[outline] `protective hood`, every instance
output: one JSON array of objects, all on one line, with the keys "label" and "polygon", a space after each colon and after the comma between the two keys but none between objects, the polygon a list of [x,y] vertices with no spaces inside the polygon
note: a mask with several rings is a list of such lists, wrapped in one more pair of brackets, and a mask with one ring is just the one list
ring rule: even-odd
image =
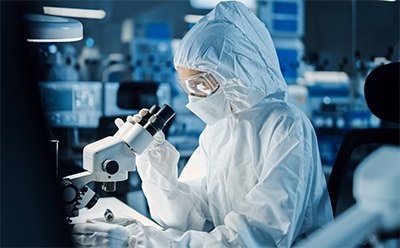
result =
[{"label": "protective hood", "polygon": [[218,80],[225,95],[235,112],[240,112],[253,106],[267,97],[274,99],[284,100],[286,96],[287,86],[281,73],[274,45],[268,31],[265,26],[249,9],[239,2],[221,2],[215,8],[192,27],[182,40],[176,52],[174,59],[175,67],[182,67],[194,70],[211,72]]}]

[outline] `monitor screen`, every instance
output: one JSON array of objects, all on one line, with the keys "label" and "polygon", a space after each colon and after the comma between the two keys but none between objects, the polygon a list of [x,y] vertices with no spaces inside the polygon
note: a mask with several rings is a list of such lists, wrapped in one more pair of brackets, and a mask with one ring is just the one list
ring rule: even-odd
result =
[{"label": "monitor screen", "polygon": [[159,84],[152,82],[127,82],[125,83],[121,83],[117,93],[117,106],[122,109],[133,109],[150,108],[153,104],[158,104],[157,91]]}]

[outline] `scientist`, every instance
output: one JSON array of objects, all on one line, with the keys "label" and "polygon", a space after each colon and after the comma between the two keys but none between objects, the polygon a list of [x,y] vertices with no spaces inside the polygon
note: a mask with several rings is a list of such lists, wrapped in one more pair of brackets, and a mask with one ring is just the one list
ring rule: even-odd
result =
[{"label": "scientist", "polygon": [[[189,102],[186,106],[207,124],[199,139],[199,146],[193,153],[179,178],[177,172],[178,152],[163,136],[160,132],[152,145],[137,158],[137,170],[143,182],[142,187],[148,201],[151,215],[165,230],[161,230],[136,223],[123,228],[126,233],[126,244],[130,246],[161,247],[290,247],[296,242],[333,219],[325,180],[321,165],[316,136],[309,120],[300,110],[286,101],[287,86],[282,76],[274,46],[268,31],[259,19],[240,2],[221,2],[195,25],[183,38],[175,55],[174,62],[180,77],[179,84],[188,94]],[[95,226],[75,228],[78,244],[89,245],[96,241],[88,237],[97,230]]]}]

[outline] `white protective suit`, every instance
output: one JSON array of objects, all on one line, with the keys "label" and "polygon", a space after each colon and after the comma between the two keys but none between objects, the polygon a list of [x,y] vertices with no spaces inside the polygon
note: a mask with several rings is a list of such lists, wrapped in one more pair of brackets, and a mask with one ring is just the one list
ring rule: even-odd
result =
[{"label": "white protective suit", "polygon": [[306,116],[297,108],[285,101],[287,87],[281,73],[273,42],[265,26],[252,12],[239,2],[222,2],[194,26],[182,40],[175,56],[175,66],[212,73],[217,79],[235,114],[206,126],[199,139],[199,146],[192,155],[179,178],[177,178],[177,163],[180,155],[167,141],[146,151],[137,158],[137,168],[143,182],[142,187],[148,201],[152,217],[167,231],[144,227],[145,237],[139,238],[144,246],[217,247],[290,247],[295,241],[327,223],[333,218],[325,180],[322,170],[316,137],[313,128]]}]

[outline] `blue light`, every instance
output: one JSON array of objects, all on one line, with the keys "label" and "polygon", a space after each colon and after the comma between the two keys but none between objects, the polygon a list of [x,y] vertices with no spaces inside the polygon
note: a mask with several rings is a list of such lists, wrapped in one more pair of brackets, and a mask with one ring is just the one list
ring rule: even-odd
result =
[{"label": "blue light", "polygon": [[94,39],[92,38],[87,38],[85,41],[85,46],[90,48],[94,46]]},{"label": "blue light", "polygon": [[274,19],[273,22],[273,26],[274,30],[278,31],[295,32],[296,32],[298,28],[297,25],[297,20],[280,20]]},{"label": "blue light", "polygon": [[169,39],[171,35],[170,32],[170,28],[168,23],[161,22],[159,23],[153,22],[155,23],[149,23],[146,27],[146,37],[152,39]]},{"label": "blue light", "polygon": [[298,8],[297,3],[293,2],[274,2],[273,5],[273,11],[274,13],[285,14],[294,14],[294,15],[298,14]]},{"label": "blue light", "polygon": [[49,44],[48,49],[51,54],[55,54],[57,51],[57,46],[53,44],[51,45],[50,46]]}]

